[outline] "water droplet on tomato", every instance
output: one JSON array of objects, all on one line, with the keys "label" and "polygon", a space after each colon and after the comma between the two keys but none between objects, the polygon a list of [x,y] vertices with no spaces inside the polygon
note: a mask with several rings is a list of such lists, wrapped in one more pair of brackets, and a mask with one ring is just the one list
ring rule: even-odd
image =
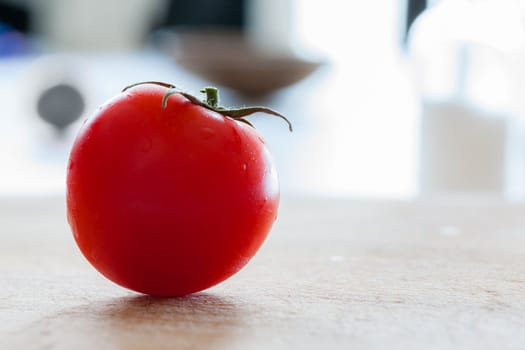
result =
[{"label": "water droplet on tomato", "polygon": [[247,165],[248,164],[244,163],[241,168],[242,168],[242,171],[246,172],[247,170]]}]

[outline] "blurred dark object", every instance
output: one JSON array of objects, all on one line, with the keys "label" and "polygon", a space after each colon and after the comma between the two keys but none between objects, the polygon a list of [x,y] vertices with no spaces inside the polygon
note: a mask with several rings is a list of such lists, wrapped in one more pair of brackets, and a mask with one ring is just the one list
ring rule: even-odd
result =
[{"label": "blurred dark object", "polygon": [[23,33],[28,33],[30,28],[30,18],[29,11],[27,8],[15,3],[11,2],[5,2],[0,0],[0,22],[18,32]]},{"label": "blurred dark object", "polygon": [[243,29],[245,25],[246,0],[194,0],[190,1],[186,0],[170,0],[168,8],[163,26],[176,28],[203,27],[217,27]]},{"label": "blurred dark object", "polygon": [[44,90],[39,97],[37,103],[37,110],[38,114],[43,120],[52,125],[60,136],[68,126],[80,118],[84,110],[85,104],[84,99],[80,92],[75,86],[65,83],[60,83]]},{"label": "blurred dark object", "polygon": [[28,52],[29,48],[29,42],[26,34],[29,30],[30,22],[30,17],[27,9],[16,4],[0,2],[0,57],[5,57],[23,54]]},{"label": "blurred dark object", "polygon": [[408,0],[407,3],[406,21],[405,24],[404,41],[406,45],[409,31],[412,24],[419,15],[426,9],[427,5],[427,0]]},{"label": "blurred dark object", "polygon": [[321,65],[320,61],[307,59],[297,56],[292,53],[279,55],[266,55],[258,49],[253,46],[242,32],[233,30],[181,30],[163,33],[164,48],[182,67],[214,84],[229,88],[243,94],[257,97],[266,95],[302,80],[313,72]]}]

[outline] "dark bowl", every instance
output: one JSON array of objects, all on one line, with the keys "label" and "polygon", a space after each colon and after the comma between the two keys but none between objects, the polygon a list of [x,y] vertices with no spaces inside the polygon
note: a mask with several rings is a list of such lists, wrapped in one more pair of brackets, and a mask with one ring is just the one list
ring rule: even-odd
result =
[{"label": "dark bowl", "polygon": [[253,46],[241,32],[220,30],[201,30],[199,31],[174,31],[164,35],[163,46],[176,61],[185,69],[214,84],[232,89],[243,94],[258,96],[269,94],[277,90],[291,85],[300,81],[315,71],[322,63],[318,60],[311,60],[289,53],[269,53]]}]

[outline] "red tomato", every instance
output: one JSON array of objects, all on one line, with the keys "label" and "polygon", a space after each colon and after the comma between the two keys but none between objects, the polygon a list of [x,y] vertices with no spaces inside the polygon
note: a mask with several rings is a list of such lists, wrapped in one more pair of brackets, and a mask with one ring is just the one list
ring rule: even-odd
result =
[{"label": "red tomato", "polygon": [[169,90],[166,86],[147,84],[132,87],[103,105],[82,127],[72,147],[67,171],[67,215],[74,237],[82,253],[93,266],[110,280],[122,286],[142,293],[159,296],[178,296],[200,291],[221,282],[241,269],[253,256],[262,244],[277,216],[279,193],[277,176],[269,153],[262,138],[254,128],[189,100],[183,95],[176,93],[168,97],[165,109],[161,103]]}]

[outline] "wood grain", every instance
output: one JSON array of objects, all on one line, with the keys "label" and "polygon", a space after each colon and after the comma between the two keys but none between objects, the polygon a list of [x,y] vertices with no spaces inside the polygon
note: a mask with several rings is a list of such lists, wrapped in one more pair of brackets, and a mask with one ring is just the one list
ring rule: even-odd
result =
[{"label": "wood grain", "polygon": [[244,270],[226,282],[205,292],[182,298],[158,299],[132,293],[110,283],[91,268],[79,254],[67,226],[63,198],[0,198],[0,349],[386,349],[525,349],[525,205],[487,197],[446,197],[408,201],[378,201],[302,198],[284,198],[278,221],[263,248]]}]

